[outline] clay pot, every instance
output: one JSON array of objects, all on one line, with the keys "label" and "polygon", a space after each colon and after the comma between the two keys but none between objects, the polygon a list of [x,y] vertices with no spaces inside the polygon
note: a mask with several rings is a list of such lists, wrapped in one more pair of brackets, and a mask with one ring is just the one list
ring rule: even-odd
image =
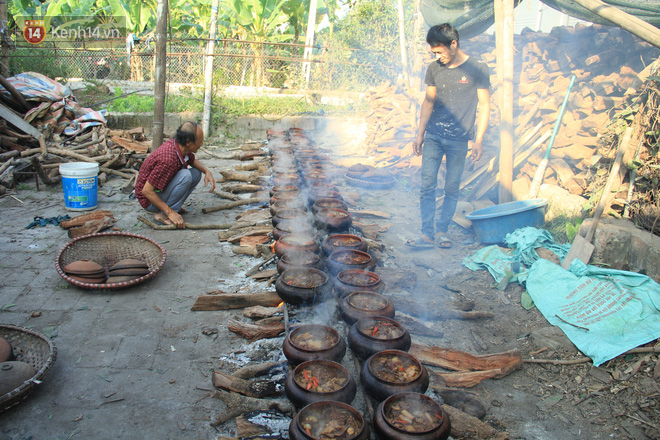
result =
[{"label": "clay pot", "polygon": [[5,339],[0,337],[0,363],[3,362],[10,361],[14,358],[13,351],[11,344]]},{"label": "clay pot", "polygon": [[290,364],[295,365],[308,361],[322,359],[337,362],[341,362],[346,352],[346,343],[342,336],[332,327],[316,324],[305,324],[294,327],[285,338],[282,348],[284,354]]},{"label": "clay pot", "polygon": [[339,232],[348,230],[348,229],[352,224],[352,217],[347,211],[335,208],[325,208],[318,211],[315,216],[315,223],[329,231]]},{"label": "clay pot", "polygon": [[290,401],[299,409],[313,402],[332,400],[350,404],[356,396],[356,383],[345,367],[338,362],[323,360],[311,360],[299,364],[287,377],[284,384],[285,392]]},{"label": "clay pot", "polygon": [[277,192],[272,195],[269,201],[270,205],[272,205],[279,201],[288,200],[301,200],[301,194],[297,191],[292,191],[290,192]]},{"label": "clay pot", "polygon": [[322,261],[318,255],[312,252],[306,251],[301,252],[285,253],[279,259],[277,265],[277,269],[280,274],[286,270],[303,267],[304,268],[320,269],[322,265]]},{"label": "clay pot", "polygon": [[329,287],[328,276],[323,272],[317,269],[299,268],[292,268],[281,273],[276,282],[275,287],[279,297],[288,304],[296,305],[311,301],[318,297],[321,297],[330,291]]},{"label": "clay pot", "polygon": [[307,211],[305,204],[298,198],[294,198],[296,199],[280,200],[275,203],[270,205],[270,212],[273,216],[277,215],[280,211],[291,210],[296,210]]},{"label": "clay pot", "polygon": [[105,275],[105,269],[99,264],[95,262],[88,260],[81,260],[75,261],[66,265],[62,269],[66,274],[72,276],[76,276],[84,278],[97,278]]},{"label": "clay pot", "polygon": [[370,291],[378,293],[382,292],[384,290],[384,286],[379,276],[373,272],[357,269],[350,269],[339,272],[333,279],[333,287],[337,295],[342,298],[356,291]]},{"label": "clay pot", "polygon": [[296,173],[275,173],[272,178],[272,182],[274,186],[285,185],[290,185],[299,186],[301,182],[300,176]]},{"label": "clay pot", "polygon": [[[412,392],[406,392],[393,395],[381,402],[374,412],[373,423],[377,438],[382,439],[411,440],[445,440],[450,436],[451,424],[449,416],[439,404],[429,397],[423,394]],[[404,410],[416,409],[418,414],[428,413],[431,415],[421,424],[416,423],[419,419],[413,418],[413,422],[401,423],[400,412]],[[415,427],[422,428],[418,431],[411,431]],[[437,420],[432,422],[433,418]]]},{"label": "clay pot", "polygon": [[353,269],[358,269],[370,271],[375,267],[375,262],[371,255],[365,252],[354,250],[346,249],[333,252],[328,258],[326,262],[326,266],[331,275],[335,275],[343,271]]},{"label": "clay pot", "polygon": [[285,220],[278,223],[276,227],[273,230],[273,239],[278,240],[285,235],[292,234],[292,233],[312,236],[316,236],[316,229],[310,224],[306,222],[300,222],[293,220]]},{"label": "clay pot", "polygon": [[280,257],[286,253],[292,253],[306,251],[316,253],[319,247],[314,236],[307,234],[290,233],[292,234],[287,234],[278,239],[274,247],[275,254]]},{"label": "clay pot", "polygon": [[338,250],[345,249],[352,249],[366,252],[368,247],[366,242],[361,237],[350,234],[331,234],[323,241],[322,246],[323,251],[327,256]]},{"label": "clay pot", "polygon": [[331,182],[331,178],[320,170],[308,171],[310,172],[303,173],[303,176],[308,185],[312,185],[318,183]]},{"label": "clay pot", "polygon": [[280,210],[277,214],[273,216],[272,221],[273,226],[277,226],[281,221],[288,220],[293,220],[302,223],[311,223],[311,219],[308,213],[300,209],[290,209],[288,210]]},{"label": "clay pot", "polygon": [[361,383],[366,393],[377,401],[381,401],[392,395],[403,392],[414,392],[425,393],[429,384],[429,377],[428,372],[418,359],[404,351],[396,350],[383,350],[372,355],[365,363],[360,373]]},{"label": "clay pot", "polygon": [[392,349],[408,351],[411,345],[411,337],[407,330],[400,324],[393,319],[382,317],[375,317],[371,318],[362,318],[352,325],[348,334],[348,343],[353,352],[359,359],[363,360],[368,358],[379,351]]},{"label": "clay pot", "polygon": [[328,438],[321,435],[328,423],[332,422],[341,426],[348,426],[348,435],[336,438],[343,440],[369,440],[369,430],[360,413],[354,408],[342,402],[330,401],[312,402],[295,415],[291,422],[289,429],[289,438],[292,440],[317,440],[321,438]]},{"label": "clay pot", "polygon": [[308,202],[311,207],[317,200],[322,199],[332,198],[334,199],[343,200],[341,194],[335,190],[320,189],[316,190],[310,190],[308,197]]},{"label": "clay pot", "polygon": [[332,208],[341,209],[346,211],[348,209],[346,204],[341,199],[331,198],[322,198],[316,200],[312,207],[312,213],[315,214],[322,209],[328,208]]},{"label": "clay pot", "polygon": [[300,193],[298,186],[294,185],[276,185],[271,188],[270,193],[271,197],[275,196],[276,194],[285,193]]},{"label": "clay pot", "polygon": [[347,324],[351,325],[363,318],[379,316],[394,318],[395,314],[395,310],[392,304],[387,298],[380,294],[368,291],[354,292],[340,300],[339,305],[339,311],[342,318]]},{"label": "clay pot", "polygon": [[38,372],[35,368],[26,362],[16,361],[7,361],[0,364],[0,396],[3,396],[8,393],[19,387],[26,381],[33,377]]}]

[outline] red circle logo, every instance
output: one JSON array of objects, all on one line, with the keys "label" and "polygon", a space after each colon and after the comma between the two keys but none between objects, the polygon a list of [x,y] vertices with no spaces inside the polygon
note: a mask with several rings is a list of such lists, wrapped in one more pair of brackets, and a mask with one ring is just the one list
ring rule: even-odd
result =
[{"label": "red circle logo", "polygon": [[36,20],[28,20],[25,22],[25,26],[23,30],[23,35],[25,39],[28,43],[34,44],[38,44],[42,42],[45,38],[46,32],[45,28],[42,23]]}]

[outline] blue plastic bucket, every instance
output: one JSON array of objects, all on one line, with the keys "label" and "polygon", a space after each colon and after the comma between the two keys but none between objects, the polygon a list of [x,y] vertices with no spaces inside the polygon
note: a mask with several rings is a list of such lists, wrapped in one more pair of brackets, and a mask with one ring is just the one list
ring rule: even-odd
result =
[{"label": "blue plastic bucket", "polygon": [[480,242],[488,244],[504,242],[506,235],[520,228],[529,226],[536,227],[544,224],[545,218],[545,208],[548,202],[547,199],[533,199],[506,203],[485,208],[470,213],[465,216],[470,221]]},{"label": "blue plastic bucket", "polygon": [[73,211],[82,211],[95,209],[98,205],[98,175],[99,167],[98,163],[77,162],[60,164],[59,169],[62,178],[62,182],[65,205],[66,209]]}]

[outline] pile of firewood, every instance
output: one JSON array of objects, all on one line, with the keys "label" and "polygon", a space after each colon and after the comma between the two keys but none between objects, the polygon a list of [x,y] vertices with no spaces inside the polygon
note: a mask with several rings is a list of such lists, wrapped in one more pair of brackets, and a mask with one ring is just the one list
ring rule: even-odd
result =
[{"label": "pile of firewood", "polygon": [[[554,142],[549,166],[544,179],[546,183],[560,185],[572,193],[580,195],[587,190],[590,176],[588,171],[603,157],[608,158],[609,146],[603,151],[599,150],[599,139],[614,113],[624,110],[636,94],[646,74],[644,68],[655,60],[660,53],[657,49],[619,28],[596,25],[556,28],[548,34],[526,30],[515,36],[516,55],[514,71],[518,73],[514,96],[514,120],[517,141],[530,136],[529,141],[519,144],[519,155],[527,150],[522,147],[532,145],[553,128],[572,75],[576,77],[562,126]],[[370,90],[368,97],[370,108],[367,121],[370,128],[366,140],[366,148],[381,166],[395,165],[399,167],[418,166],[420,161],[411,154],[416,125],[412,118],[418,113],[423,95],[404,86],[387,83]],[[478,56],[489,65],[493,89],[490,126],[484,144],[486,150],[490,149],[490,157],[497,156],[499,114],[497,109],[498,89],[496,70],[495,37],[491,35],[484,35],[460,43],[467,55]],[[517,161],[514,189],[525,194],[548,144],[547,137],[522,159]]]}]

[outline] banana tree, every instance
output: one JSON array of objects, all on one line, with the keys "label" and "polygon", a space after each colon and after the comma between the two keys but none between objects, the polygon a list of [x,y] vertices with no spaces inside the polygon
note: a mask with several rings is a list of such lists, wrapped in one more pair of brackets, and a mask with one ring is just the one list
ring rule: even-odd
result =
[{"label": "banana tree", "polygon": [[259,86],[263,86],[264,80],[263,57],[263,47],[262,42],[269,41],[283,41],[291,39],[291,35],[283,33],[283,28],[289,20],[282,8],[287,0],[226,0],[221,6],[228,20],[236,26],[240,37],[251,42],[250,46],[255,56],[256,67],[252,73],[251,84]]},{"label": "banana tree", "polygon": [[156,21],[156,12],[157,0],[142,0],[138,1],[132,0],[97,0],[97,6],[102,7],[109,5],[112,15],[125,18],[127,31],[139,36],[144,33],[149,32],[155,27]]}]

